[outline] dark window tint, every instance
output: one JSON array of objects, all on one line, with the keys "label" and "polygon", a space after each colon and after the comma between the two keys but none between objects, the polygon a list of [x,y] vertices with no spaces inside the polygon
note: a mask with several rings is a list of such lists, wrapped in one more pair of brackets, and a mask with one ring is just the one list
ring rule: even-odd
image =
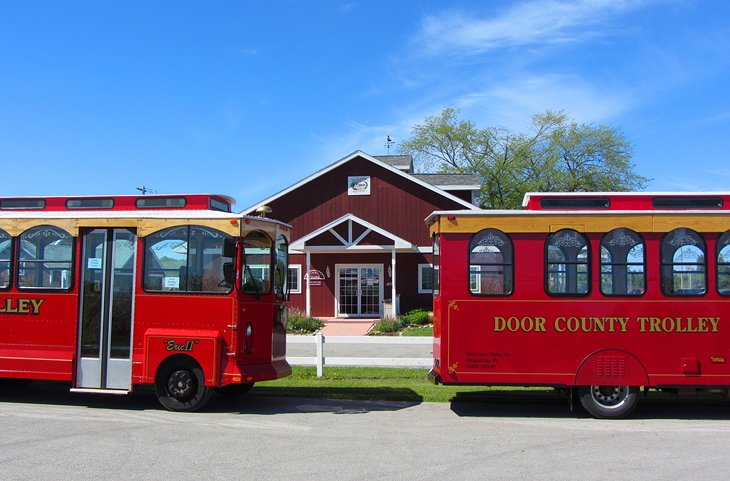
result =
[{"label": "dark window tint", "polygon": [[28,209],[29,210],[44,209],[46,205],[46,201],[43,199],[5,199],[0,201],[0,209],[9,210],[17,209],[18,210]]},{"label": "dark window tint", "polygon": [[66,202],[66,207],[69,209],[112,209],[114,206],[114,200],[110,198],[78,198],[76,199],[68,199]]},{"label": "dark window tint", "polygon": [[210,198],[210,209],[225,212],[230,212],[230,206],[227,202],[223,202],[214,198]]},{"label": "dark window tint", "polygon": [[186,201],[184,197],[143,197],[136,200],[136,204],[137,208],[142,209],[167,208],[182,208],[186,206]]},{"label": "dark window tint", "polygon": [[556,197],[548,197],[540,200],[540,207],[544,209],[569,209],[574,208],[581,209],[608,209],[610,206],[610,199],[605,197],[590,197],[572,198],[568,197],[564,198]]},{"label": "dark window tint", "polygon": [[695,208],[721,208],[723,205],[723,199],[719,197],[710,196],[712,197],[696,197],[692,198],[684,197],[657,197],[652,200],[653,207],[656,208],[690,209]]}]

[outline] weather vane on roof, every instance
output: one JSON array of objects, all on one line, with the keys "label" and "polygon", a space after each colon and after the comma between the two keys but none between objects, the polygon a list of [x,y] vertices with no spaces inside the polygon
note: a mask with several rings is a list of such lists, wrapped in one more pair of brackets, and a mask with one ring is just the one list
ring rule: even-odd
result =
[{"label": "weather vane on roof", "polygon": [[390,155],[390,147],[395,143],[394,139],[393,141],[389,135],[387,135],[387,137],[385,145],[386,146],[388,151],[388,155]]}]

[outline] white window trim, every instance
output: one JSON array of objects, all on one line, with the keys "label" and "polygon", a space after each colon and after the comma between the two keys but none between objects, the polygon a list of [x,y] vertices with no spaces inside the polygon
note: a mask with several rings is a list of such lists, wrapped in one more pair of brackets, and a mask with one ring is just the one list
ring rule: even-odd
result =
[{"label": "white window trim", "polygon": [[[418,294],[432,294],[434,289],[423,289],[423,272],[424,268],[431,268],[433,271],[433,264],[418,264]],[[434,274],[435,276],[435,271]]]},{"label": "white window trim", "polygon": [[290,264],[287,268],[296,270],[296,277],[298,281],[297,283],[298,287],[297,289],[289,289],[291,294],[302,294],[302,264]]}]

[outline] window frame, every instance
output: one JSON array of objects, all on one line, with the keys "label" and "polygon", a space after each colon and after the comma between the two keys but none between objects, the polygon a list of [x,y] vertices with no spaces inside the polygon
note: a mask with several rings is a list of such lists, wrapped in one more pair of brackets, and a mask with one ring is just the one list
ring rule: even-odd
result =
[{"label": "window frame", "polygon": [[[515,272],[514,243],[510,235],[496,228],[486,228],[480,230],[472,235],[469,240],[467,251],[467,267],[466,286],[469,293],[474,296],[491,297],[507,297],[513,295],[515,288]],[[498,293],[490,292],[482,292],[481,274],[494,274],[490,271],[484,271],[484,266],[493,267],[501,267],[502,292]],[[472,252],[475,247],[480,245],[483,246],[492,246],[497,247],[502,257],[502,263],[472,263]],[[491,236],[495,236],[503,242],[507,252],[494,244],[485,244],[479,243],[481,236],[486,237]],[[472,289],[472,281],[476,279],[474,286],[478,285],[478,288]]]},{"label": "window frame", "polygon": [[[618,227],[604,234],[600,241],[599,250],[599,276],[598,283],[601,294],[608,297],[639,297],[645,295],[647,291],[647,259],[646,242],[641,234],[631,229],[624,227]],[[613,277],[613,269],[617,266],[621,266],[626,268],[626,278],[628,282],[629,276],[628,268],[631,266],[637,266],[641,264],[643,277],[642,289],[640,293],[630,293],[627,281],[626,293],[610,293],[604,292],[603,286],[604,266],[611,266],[611,274]],[[626,260],[617,263],[613,257],[614,252],[605,245],[606,240],[611,236],[619,232],[622,231],[629,237],[636,236],[631,239],[635,241],[638,239],[639,242],[633,244],[627,252]],[[638,245],[641,245],[643,253],[641,263],[629,262],[628,257],[629,252]],[[612,255],[611,262],[604,263],[602,254],[604,247]]]},{"label": "window frame", "polygon": [[[418,266],[418,294],[433,294],[434,289],[433,289],[435,274],[433,264],[429,263],[419,263]],[[424,288],[423,284],[424,276],[424,270],[428,268],[432,270],[431,277],[431,288],[429,289]]]},{"label": "window frame", "polygon": [[[19,291],[61,291],[68,292],[74,289],[75,277],[76,238],[64,229],[60,227],[52,225],[39,225],[30,228],[21,233],[17,238],[18,247],[13,259],[16,268],[13,274],[14,284]],[[29,233],[35,231],[39,232],[44,229],[60,233],[58,237],[61,240],[67,238],[71,239],[69,248],[70,254],[68,260],[50,260],[36,256],[34,259],[22,260],[23,246],[24,237]],[[61,274],[61,282],[59,287],[30,285],[22,285],[20,277],[25,272],[27,263],[39,265],[41,277],[48,268],[43,264],[68,264],[68,269],[56,269],[62,272],[64,271],[68,272],[68,276],[65,281],[66,285],[64,288],[63,274]],[[43,246],[43,254],[45,254],[45,248],[51,244],[49,243]],[[40,246],[33,244],[36,248]]]},{"label": "window frame", "polygon": [[[699,233],[690,228],[680,227],[667,232],[662,238],[659,245],[660,252],[659,275],[661,293],[667,297],[677,297],[694,298],[707,296],[708,290],[708,274],[707,243],[704,237]],[[699,240],[700,248],[704,261],[702,264],[685,262],[679,263],[674,262],[674,256],[679,249],[690,244],[681,244],[671,252],[672,256],[671,262],[667,262],[665,258],[665,249],[666,245],[674,241],[672,237],[676,238],[681,235],[692,238],[693,237]],[[674,270],[677,265],[684,266],[702,266],[702,275],[703,289],[701,293],[692,293],[692,288],[687,289],[686,292],[678,292],[674,287],[674,280],[675,274],[683,272]],[[674,291],[668,292],[670,285]],[[692,274],[692,271],[683,271],[686,273]],[[670,275],[666,275],[670,268]]]},{"label": "window frame", "polygon": [[[544,292],[551,297],[568,298],[587,297],[591,295],[592,289],[592,250],[590,240],[586,234],[571,228],[564,228],[550,234],[545,238],[544,247]],[[574,260],[565,260],[562,262],[554,262],[550,261],[550,247],[557,247],[563,254],[564,252],[560,247],[551,242],[559,235],[568,232],[576,233],[576,236],[584,241]],[[564,265],[564,273],[566,278],[566,284],[569,277],[569,266],[575,266],[576,271],[575,276],[576,292],[554,292],[550,290],[550,280],[551,274],[558,273],[562,273],[563,271],[551,271],[549,267],[553,265]],[[581,275],[584,275],[586,280],[586,288],[585,292],[578,292],[577,289]],[[578,262],[581,250],[586,249],[585,262]],[[585,265],[586,269],[585,273],[577,272],[580,265]]]},{"label": "window frame", "polygon": [[302,264],[289,264],[288,268],[288,272],[295,271],[294,277],[296,280],[296,289],[293,288],[291,283],[287,283],[289,287],[289,294],[302,294]]},{"label": "window frame", "polygon": [[[716,242],[715,257],[716,268],[715,270],[716,290],[719,296],[730,297],[730,288],[723,292],[720,287],[721,285],[721,277],[726,277],[730,284],[730,255],[727,261],[723,262],[720,262],[720,255],[724,247],[730,247],[730,230],[720,234]],[[721,267],[725,267],[727,269],[727,273],[720,274]]]},{"label": "window frame", "polygon": [[[203,225],[192,224],[188,225],[178,225],[157,231],[144,237],[143,246],[142,289],[146,292],[158,294],[183,295],[229,295],[234,290],[235,282],[235,274],[224,290],[204,290],[206,276],[200,276],[201,290],[194,290],[190,288],[191,264],[191,257],[195,256],[194,260],[201,266],[205,259],[205,246],[195,245],[195,252],[191,252],[191,241],[194,228],[203,231],[212,231],[221,237],[222,242],[220,255],[212,260],[230,258],[230,262],[234,268],[237,264],[237,255],[235,251],[235,244],[236,238],[218,229]],[[151,268],[150,263],[151,250],[155,244],[150,244],[151,240],[178,229],[185,229],[186,252],[183,265],[178,268],[179,270],[184,268],[185,280],[178,276],[178,289],[165,290],[164,271],[173,269],[163,269],[163,278],[161,288],[157,289],[152,288],[149,281]],[[230,252],[234,257],[226,256],[226,241],[233,248]],[[225,267],[226,261],[221,261],[221,274],[225,280]],[[203,265],[198,273],[193,265],[193,275],[206,272]],[[179,237],[171,237],[170,240],[183,240]],[[198,247],[203,247],[202,252],[197,252]],[[184,281],[184,288],[180,288]]]},{"label": "window frame", "polygon": [[16,241],[14,237],[4,230],[0,228],[0,236],[5,235],[8,241],[8,255],[7,259],[4,258],[0,258],[0,279],[2,279],[2,271],[3,273],[2,263],[7,262],[7,267],[6,271],[7,275],[6,285],[0,284],[0,291],[9,290],[13,284],[14,250]]}]

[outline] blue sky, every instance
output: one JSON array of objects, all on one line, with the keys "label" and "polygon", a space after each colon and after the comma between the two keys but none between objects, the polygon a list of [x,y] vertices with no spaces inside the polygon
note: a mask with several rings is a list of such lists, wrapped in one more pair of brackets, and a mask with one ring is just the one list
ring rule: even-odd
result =
[{"label": "blue sky", "polygon": [[0,195],[67,195],[132,194],[142,185],[161,193],[210,192],[232,195],[242,210],[358,149],[376,155],[384,155],[387,134],[397,142],[408,137],[412,127],[449,105],[480,126],[503,126],[518,131],[527,131],[532,114],[562,109],[577,122],[612,125],[632,141],[637,172],[650,178],[650,191],[730,190],[730,2],[690,0],[376,1],[50,1],[0,0],[0,162],[3,181]]}]

